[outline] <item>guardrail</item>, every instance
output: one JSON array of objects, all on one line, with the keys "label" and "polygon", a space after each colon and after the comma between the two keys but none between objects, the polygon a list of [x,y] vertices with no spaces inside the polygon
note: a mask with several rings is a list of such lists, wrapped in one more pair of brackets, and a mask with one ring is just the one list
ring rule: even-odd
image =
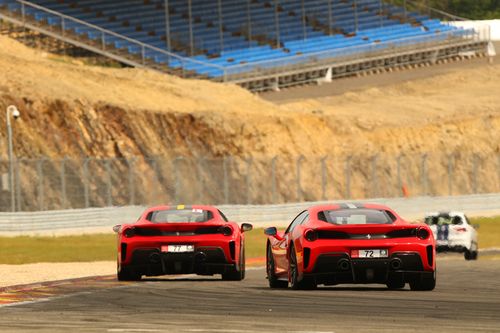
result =
[{"label": "guardrail", "polygon": [[[20,12],[20,16],[14,17],[0,13],[0,18],[25,26],[30,29],[62,40],[80,47],[88,49],[93,52],[104,55],[135,67],[148,67],[154,69],[156,68],[151,66],[163,66],[162,71],[172,71],[179,70],[177,74],[183,77],[189,77],[196,76],[188,69],[201,66],[220,71],[222,74],[223,67],[213,64],[190,58],[184,57],[150,45],[89,23],[23,0],[14,0],[19,4]],[[32,20],[27,13],[29,8],[35,9],[40,16],[42,12],[46,15],[50,15],[51,20],[59,21],[59,25],[41,24],[36,19]],[[135,55],[124,50],[111,45],[119,42],[132,44],[137,52]],[[154,63],[153,56],[163,57],[165,64]],[[87,38],[80,33],[85,28]],[[170,64],[170,70],[166,65]]]},{"label": "guardrail", "polygon": [[[111,227],[116,224],[133,223],[144,210],[145,206],[126,206],[120,207],[97,208],[23,213],[0,213],[0,234],[3,235],[71,233],[75,234],[93,232],[111,232]],[[500,194],[458,196],[401,198],[391,199],[375,199],[364,201],[384,204],[393,208],[402,216],[408,220],[415,220],[422,219],[425,213],[435,211],[457,210],[466,212],[470,216],[485,216],[500,215]],[[320,204],[326,202],[306,202],[276,205],[222,205],[218,206],[228,218],[239,223],[248,222],[257,227],[275,226],[284,227],[299,213],[311,205]],[[341,202],[360,202],[351,200]]]}]

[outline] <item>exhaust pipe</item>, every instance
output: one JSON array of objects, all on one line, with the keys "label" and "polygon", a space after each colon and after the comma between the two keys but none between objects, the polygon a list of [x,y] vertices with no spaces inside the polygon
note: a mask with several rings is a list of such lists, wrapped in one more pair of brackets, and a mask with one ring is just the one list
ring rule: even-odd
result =
[{"label": "exhaust pipe", "polygon": [[338,261],[338,268],[343,271],[347,271],[350,267],[350,264],[348,260],[346,259],[342,259]]},{"label": "exhaust pipe", "polygon": [[391,260],[390,265],[391,269],[396,270],[400,269],[402,265],[402,263],[400,259],[399,258],[395,258]]},{"label": "exhaust pipe", "polygon": [[149,257],[150,264],[151,263],[156,264],[160,262],[161,260],[160,254],[158,253],[152,253]]}]

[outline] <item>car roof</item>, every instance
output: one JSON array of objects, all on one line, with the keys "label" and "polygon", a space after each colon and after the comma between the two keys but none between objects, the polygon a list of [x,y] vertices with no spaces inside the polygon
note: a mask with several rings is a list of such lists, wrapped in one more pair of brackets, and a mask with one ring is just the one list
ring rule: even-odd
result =
[{"label": "car roof", "polygon": [[393,211],[388,207],[382,204],[370,203],[348,202],[342,202],[340,203],[336,203],[316,205],[309,208],[310,212],[318,212],[326,210],[330,210],[351,209],[365,209],[382,210],[386,210]]}]

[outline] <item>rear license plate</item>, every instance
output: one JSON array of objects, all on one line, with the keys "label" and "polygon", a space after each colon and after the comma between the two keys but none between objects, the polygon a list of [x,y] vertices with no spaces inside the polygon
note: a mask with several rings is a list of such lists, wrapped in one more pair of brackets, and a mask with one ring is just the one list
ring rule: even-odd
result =
[{"label": "rear license plate", "polygon": [[360,250],[352,250],[351,253],[351,257],[354,258],[387,258],[388,256],[388,250],[386,249],[362,249]]},{"label": "rear license plate", "polygon": [[161,251],[164,252],[175,253],[179,253],[194,252],[194,245],[165,245],[161,246]]}]

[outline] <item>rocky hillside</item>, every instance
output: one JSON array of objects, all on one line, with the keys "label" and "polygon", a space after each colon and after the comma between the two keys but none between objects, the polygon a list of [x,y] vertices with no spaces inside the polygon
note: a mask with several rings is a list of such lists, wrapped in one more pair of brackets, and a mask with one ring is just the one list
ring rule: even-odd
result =
[{"label": "rocky hillside", "polygon": [[[18,105],[23,117],[15,123],[15,153],[20,158],[34,158],[39,157],[80,159],[85,156],[100,157],[135,157],[142,161],[151,156],[161,156],[170,160],[178,156],[210,158],[228,156],[242,159],[232,177],[241,177],[245,158],[251,157],[256,161],[268,161],[276,155],[283,163],[277,170],[279,201],[322,199],[317,189],[320,162],[308,162],[328,155],[329,175],[327,198],[340,198],[347,192],[344,176],[338,175],[345,173],[345,157],[353,156],[349,166],[350,196],[361,198],[372,195],[399,195],[396,156],[403,154],[408,156],[402,171],[408,174],[403,182],[414,187],[409,193],[447,194],[449,190],[446,181],[447,170],[451,167],[455,178],[453,194],[471,192],[473,181],[479,181],[480,191],[500,191],[497,161],[500,139],[500,65],[488,66],[407,83],[382,89],[372,88],[365,91],[314,100],[302,100],[278,106],[235,86],[171,77],[137,69],[116,69],[85,66],[71,59],[38,52],[5,37],[0,37],[0,111],[10,104]],[[303,163],[303,198],[287,194],[296,177],[295,159],[302,155],[307,158]],[[253,187],[268,184],[270,170],[267,163],[252,171]],[[422,154],[427,154],[429,189],[424,191],[420,179]],[[367,185],[371,176],[373,164],[377,163],[378,184]],[[453,166],[448,164],[447,154],[455,154]],[[267,193],[251,202],[267,202]],[[0,126],[1,141],[5,143],[5,126]],[[481,179],[472,180],[473,167]],[[391,186],[391,191],[384,191],[384,182]],[[162,200],[174,200],[166,192]],[[0,157],[6,159],[6,149],[2,149]],[[1,122],[5,121],[5,111],[0,113]],[[479,156],[476,162],[471,160],[474,153]],[[150,169],[145,163],[143,171]],[[380,156],[373,162],[374,155]]]}]

